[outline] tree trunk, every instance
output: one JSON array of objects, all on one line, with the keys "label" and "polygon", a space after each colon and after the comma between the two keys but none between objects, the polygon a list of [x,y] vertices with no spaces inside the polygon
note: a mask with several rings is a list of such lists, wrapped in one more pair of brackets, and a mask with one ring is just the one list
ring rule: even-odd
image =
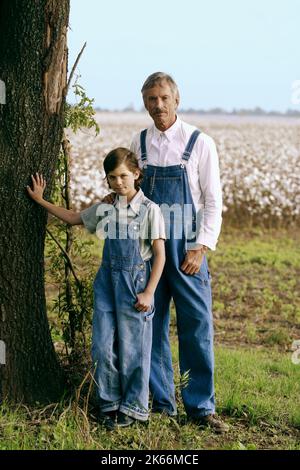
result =
[{"label": "tree trunk", "polygon": [[46,311],[44,284],[44,244],[47,213],[27,196],[26,185],[31,184],[30,175],[38,171],[47,178],[46,198],[49,193],[62,138],[67,69],[67,31],[69,16],[69,0],[0,0],[0,78],[6,85],[6,104],[0,104],[0,197],[1,203],[0,238],[0,340],[5,343],[6,365],[0,365],[0,398],[17,401],[46,403],[60,398],[64,384],[63,374],[56,356],[50,334]]}]

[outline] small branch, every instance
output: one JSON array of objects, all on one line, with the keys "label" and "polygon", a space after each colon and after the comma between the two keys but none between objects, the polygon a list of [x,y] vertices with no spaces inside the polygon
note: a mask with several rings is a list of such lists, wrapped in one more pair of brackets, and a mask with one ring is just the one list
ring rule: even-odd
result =
[{"label": "small branch", "polygon": [[71,270],[77,284],[81,289],[81,283],[77,277],[75,272],[71,261],[69,256],[65,250],[60,243],[49,230],[50,229],[46,229],[46,231],[57,245],[60,249],[68,264]]},{"label": "small branch", "polygon": [[80,59],[87,44],[86,42],[85,42],[81,50],[78,55],[76,60],[73,66],[67,83],[67,88],[66,93],[67,95],[72,79],[74,74]]},{"label": "small branch", "polygon": [[62,150],[64,158],[64,172],[65,178],[63,190],[63,197],[66,203],[66,209],[71,209],[70,202],[70,167],[69,169],[70,163],[69,165],[71,154],[71,150],[70,143],[67,138],[66,134],[64,129],[63,133],[62,146]]}]

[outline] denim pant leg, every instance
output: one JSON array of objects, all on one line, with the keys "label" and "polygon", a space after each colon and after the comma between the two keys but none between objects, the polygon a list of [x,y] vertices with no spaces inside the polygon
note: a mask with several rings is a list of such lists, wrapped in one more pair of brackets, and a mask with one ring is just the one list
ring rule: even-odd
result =
[{"label": "denim pant leg", "polygon": [[92,357],[93,361],[96,365],[95,376],[95,380],[97,384],[100,408],[104,412],[118,409],[121,399],[121,392],[119,372],[118,359],[117,327],[116,314],[114,307],[113,289],[110,280],[110,271],[101,267],[97,274],[94,284],[94,309],[93,322],[92,345]]},{"label": "denim pant leg", "polygon": [[200,271],[193,276],[186,275],[180,271],[174,272],[172,277],[174,280],[172,287],[172,292],[176,308],[177,316],[177,323],[179,343],[179,352],[180,368],[181,374],[188,372],[189,376],[188,384],[182,391],[182,396],[185,409],[188,415],[198,417],[214,413],[215,409],[214,386],[214,363],[213,340],[213,324],[211,308],[211,288],[206,259],[204,258]]},{"label": "denim pant leg", "polygon": [[[136,292],[132,292],[133,283],[130,273],[122,272],[123,281],[117,286],[120,300],[117,307],[118,342],[119,358],[119,365],[122,394],[122,400],[120,406],[120,411],[138,420],[144,421],[148,420],[149,388],[150,365],[151,357],[152,331],[152,320],[154,312],[153,308],[148,312],[140,312],[133,306],[136,302]],[[138,291],[143,291],[147,281],[143,278],[143,288]]]},{"label": "denim pant leg", "polygon": [[170,306],[171,295],[165,271],[160,280],[155,293],[155,314],[153,320],[153,336],[151,362],[150,389],[152,396],[152,407],[154,411],[164,411],[171,415],[176,415],[176,404],[175,395],[174,376],[172,364],[172,356],[169,338]]}]

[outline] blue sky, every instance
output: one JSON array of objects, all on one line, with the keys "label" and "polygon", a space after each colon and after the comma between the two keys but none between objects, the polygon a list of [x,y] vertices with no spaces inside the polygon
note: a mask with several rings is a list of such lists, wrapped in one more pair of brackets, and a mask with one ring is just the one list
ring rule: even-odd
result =
[{"label": "blue sky", "polygon": [[259,106],[267,110],[300,109],[300,105],[291,102],[293,81],[300,80],[300,0],[294,0],[206,0],[153,0],[146,2],[142,0],[71,0],[70,28],[68,37],[70,70],[83,44],[87,40],[87,47],[77,69],[81,76],[80,82],[86,89],[88,96],[93,97],[97,106],[110,109],[122,108],[131,105],[138,109],[142,106],[140,90],[145,78],[154,71],[164,71],[171,74],[179,86],[181,97],[180,107],[208,108],[219,107],[229,110],[233,108],[251,108]]}]

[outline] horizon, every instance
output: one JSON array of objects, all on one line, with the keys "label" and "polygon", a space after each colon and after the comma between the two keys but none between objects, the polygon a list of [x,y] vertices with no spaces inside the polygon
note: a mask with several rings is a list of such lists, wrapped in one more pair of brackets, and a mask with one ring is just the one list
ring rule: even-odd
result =
[{"label": "horizon", "polygon": [[[189,109],[178,108],[178,113],[187,114],[195,114],[204,115],[208,114],[213,115],[235,115],[240,116],[244,115],[263,116],[279,116],[296,117],[300,116],[300,110],[290,108],[284,111],[274,110],[269,111],[259,107],[253,108],[242,108],[238,109],[234,108],[229,111],[222,108],[213,108],[205,109],[187,108]],[[145,108],[135,109],[134,107],[116,108],[103,108],[100,106],[93,106],[96,112],[121,113],[143,113],[148,114]]]}]

